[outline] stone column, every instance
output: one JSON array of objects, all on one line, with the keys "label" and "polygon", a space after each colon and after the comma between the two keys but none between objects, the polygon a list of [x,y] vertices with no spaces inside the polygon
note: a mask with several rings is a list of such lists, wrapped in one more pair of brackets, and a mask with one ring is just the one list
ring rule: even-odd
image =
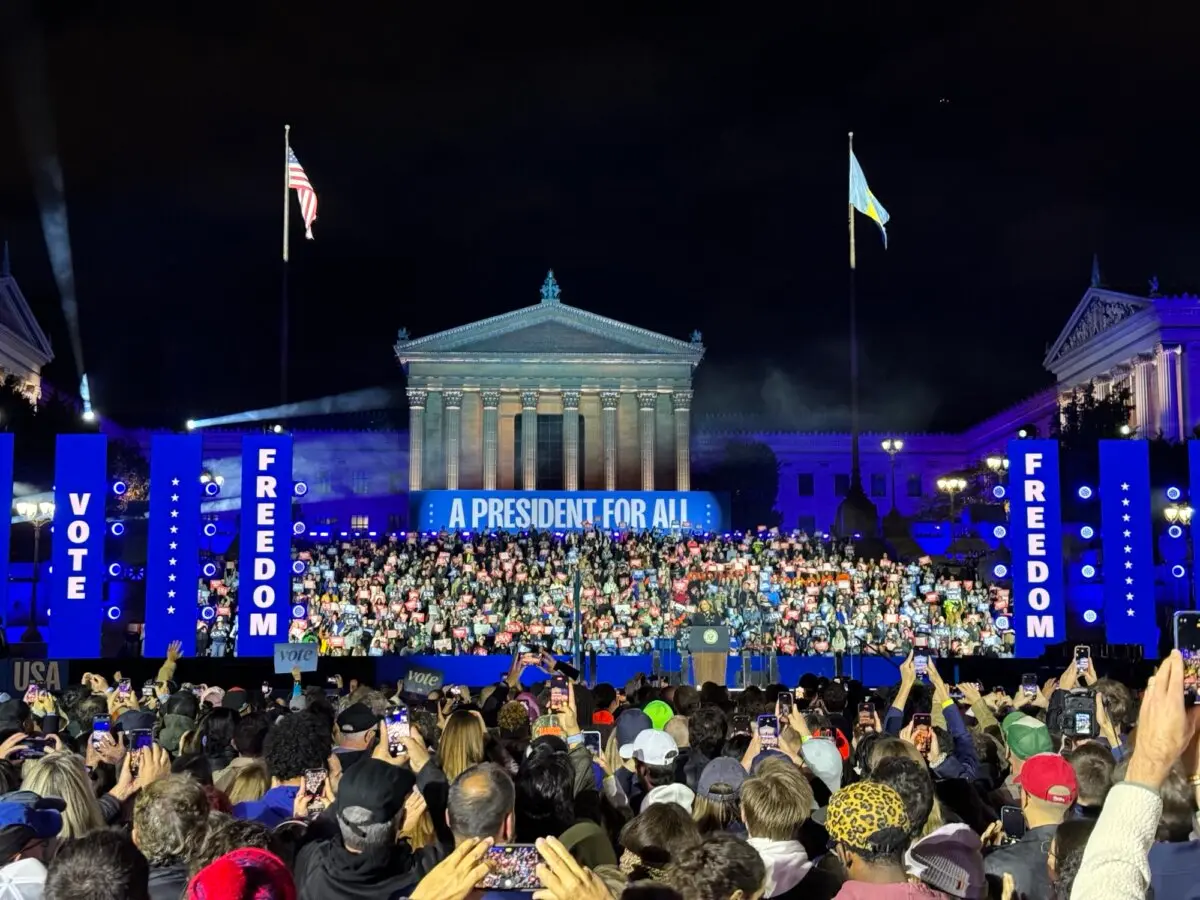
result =
[{"label": "stone column", "polygon": [[522,456],[523,490],[536,490],[537,472],[537,414],[538,390],[522,391]]},{"label": "stone column", "polygon": [[638,391],[637,396],[639,413],[640,458],[641,466],[641,491],[654,491],[654,475],[656,432],[655,423],[657,399],[657,391]]},{"label": "stone column", "polygon": [[602,447],[605,490],[610,491],[617,489],[617,411],[620,398],[620,391],[605,391],[600,394],[602,410]]},{"label": "stone column", "polygon": [[676,490],[681,492],[690,491],[690,408],[694,393],[689,390],[673,392],[672,397],[675,444]]},{"label": "stone column", "polygon": [[495,490],[497,486],[498,454],[498,409],[500,398],[500,392],[496,390],[483,390],[481,394],[483,413],[483,489],[488,490]]},{"label": "stone column", "polygon": [[1157,425],[1152,408],[1154,369],[1153,357],[1149,354],[1139,354],[1134,361],[1132,378],[1133,385],[1134,414],[1139,437],[1149,439],[1156,437]]},{"label": "stone column", "polygon": [[443,391],[445,466],[446,490],[458,490],[459,482],[460,448],[461,440],[461,411],[463,391],[454,389]]},{"label": "stone column", "polygon": [[1166,439],[1172,441],[1179,440],[1182,436],[1180,421],[1180,405],[1178,396],[1180,361],[1178,349],[1160,344],[1157,350],[1157,401],[1156,405],[1158,428]]},{"label": "stone column", "polygon": [[576,390],[564,390],[562,394],[563,410],[563,443],[564,491],[579,491],[579,405],[580,393]]},{"label": "stone column", "polygon": [[419,388],[407,388],[407,396],[410,410],[409,429],[409,491],[422,491],[422,479],[424,456],[425,405],[427,398],[427,391]]}]

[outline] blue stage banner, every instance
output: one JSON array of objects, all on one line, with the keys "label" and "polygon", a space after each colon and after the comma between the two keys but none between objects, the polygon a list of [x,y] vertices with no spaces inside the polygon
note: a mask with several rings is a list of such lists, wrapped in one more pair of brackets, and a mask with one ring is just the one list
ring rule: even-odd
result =
[{"label": "blue stage banner", "polygon": [[98,658],[101,650],[101,612],[104,592],[106,519],[105,506],[108,494],[107,461],[107,437],[96,434],[69,434],[57,436],[55,463],[55,503],[50,601],[49,656],[57,658]]},{"label": "blue stage banner", "polygon": [[236,655],[240,657],[273,657],[275,644],[286,642],[291,619],[291,593],[292,579],[290,547],[292,537],[291,506],[293,491],[293,446],[291,435],[264,434],[243,436],[240,529],[240,543]]},{"label": "blue stage banner", "polygon": [[1099,445],[1100,485],[1106,638],[1109,644],[1142,644],[1147,658],[1157,656],[1159,633],[1156,622],[1155,581],[1149,450],[1149,442],[1142,440],[1100,440]]},{"label": "blue stage banner", "polygon": [[729,523],[726,499],[720,495],[706,492],[658,492],[445,491],[410,492],[409,529],[423,531],[539,530],[556,531],[577,531],[589,526],[608,531],[629,528],[636,530],[680,528],[712,532],[727,530]]},{"label": "blue stage banner", "polygon": [[[12,432],[0,433],[0,505],[0,509],[13,510],[13,464],[14,442]],[[0,629],[7,624],[5,620],[8,607],[8,591],[11,527],[5,527],[0,530]]]},{"label": "blue stage banner", "polygon": [[1015,653],[1020,657],[1042,656],[1046,646],[1066,640],[1059,458],[1058,442],[1053,440],[1013,440],[1008,444],[1010,524],[1012,575],[1013,625],[1016,640]]},{"label": "blue stage banner", "polygon": [[145,598],[144,656],[165,657],[168,644],[177,640],[182,642],[185,655],[194,656],[195,648],[201,507],[202,436],[198,434],[177,435],[166,434],[152,436],[150,463],[150,487]]}]

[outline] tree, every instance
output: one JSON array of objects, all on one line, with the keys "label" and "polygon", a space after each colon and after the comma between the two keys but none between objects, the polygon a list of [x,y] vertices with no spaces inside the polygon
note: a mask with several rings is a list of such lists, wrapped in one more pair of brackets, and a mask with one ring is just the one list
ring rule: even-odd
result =
[{"label": "tree", "polygon": [[119,516],[139,515],[145,512],[149,488],[149,464],[140,447],[132,441],[118,438],[110,441],[108,447],[108,474],[112,482],[121,481],[126,485],[126,492],[119,496],[110,494],[109,514]]},{"label": "tree", "polygon": [[[1099,440],[1128,436],[1129,422],[1132,409],[1130,390],[1126,387],[1113,389],[1105,396],[1101,397],[1094,382],[1075,390],[1051,425],[1051,435],[1059,440],[1063,453],[1085,448],[1094,451]],[[1151,439],[1155,435],[1140,435]]]},{"label": "tree", "polygon": [[730,516],[733,527],[743,530],[752,529],[760,525],[771,527],[778,526],[782,518],[775,505],[778,496],[780,463],[771,447],[759,441],[732,440],[726,443],[720,462],[715,466],[696,473],[694,488],[718,493],[727,493],[730,497]]},{"label": "tree", "polygon": [[78,408],[70,401],[51,391],[45,391],[41,398],[31,398],[17,379],[8,376],[0,380],[0,431],[14,433],[14,477],[16,481],[34,486],[39,489],[48,489],[53,483],[56,438],[59,434],[93,430],[81,420]]}]

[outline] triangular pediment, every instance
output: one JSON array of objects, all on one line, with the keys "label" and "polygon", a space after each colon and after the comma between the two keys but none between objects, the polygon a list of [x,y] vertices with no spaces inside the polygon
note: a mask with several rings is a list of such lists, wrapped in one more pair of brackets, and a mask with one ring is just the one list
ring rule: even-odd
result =
[{"label": "triangular pediment", "polygon": [[0,328],[6,329],[15,338],[25,344],[34,356],[43,357],[46,363],[53,359],[53,351],[48,339],[37,322],[15,279],[10,277],[0,277]]},{"label": "triangular pediment", "polygon": [[1048,369],[1057,362],[1128,319],[1146,310],[1153,309],[1153,300],[1093,287],[1085,294],[1045,358],[1044,364]]},{"label": "triangular pediment", "polygon": [[543,303],[413,340],[400,339],[395,348],[401,362],[414,357],[428,358],[443,353],[492,355],[497,354],[536,355],[545,354],[626,355],[693,357],[698,363],[704,352],[701,343],[679,340],[560,303]]}]

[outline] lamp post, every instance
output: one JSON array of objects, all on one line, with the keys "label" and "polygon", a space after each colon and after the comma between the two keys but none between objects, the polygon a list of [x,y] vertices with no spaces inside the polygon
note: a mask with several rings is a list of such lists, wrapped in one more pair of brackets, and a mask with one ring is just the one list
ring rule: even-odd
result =
[{"label": "lamp post", "polygon": [[15,504],[15,512],[27,521],[34,528],[34,562],[29,624],[21,638],[21,643],[39,643],[43,640],[37,627],[38,607],[37,594],[40,564],[40,534],[43,527],[54,518],[55,504],[51,501],[21,501]]},{"label": "lamp post", "polygon": [[903,439],[893,438],[887,438],[882,441],[881,446],[884,451],[889,455],[890,465],[891,490],[892,508],[893,512],[897,509],[896,494],[896,483],[895,479],[896,469],[895,459],[897,454],[902,451],[904,444]]},{"label": "lamp post", "polygon": [[986,460],[986,464],[989,470],[999,479],[1003,480],[1009,468],[1009,461],[1007,457],[989,456]]},{"label": "lamp post", "polygon": [[1190,529],[1190,524],[1194,511],[1192,507],[1172,503],[1165,508],[1163,512],[1165,518],[1169,525],[1174,525],[1178,523],[1181,527],[1185,538],[1188,563],[1189,606],[1195,609],[1195,582],[1194,563],[1195,565],[1193,538]]},{"label": "lamp post", "polygon": [[955,495],[965,489],[967,482],[961,478],[942,478],[937,481],[937,486],[938,490],[948,494],[950,499],[950,516],[951,522],[953,522],[955,509]]}]

